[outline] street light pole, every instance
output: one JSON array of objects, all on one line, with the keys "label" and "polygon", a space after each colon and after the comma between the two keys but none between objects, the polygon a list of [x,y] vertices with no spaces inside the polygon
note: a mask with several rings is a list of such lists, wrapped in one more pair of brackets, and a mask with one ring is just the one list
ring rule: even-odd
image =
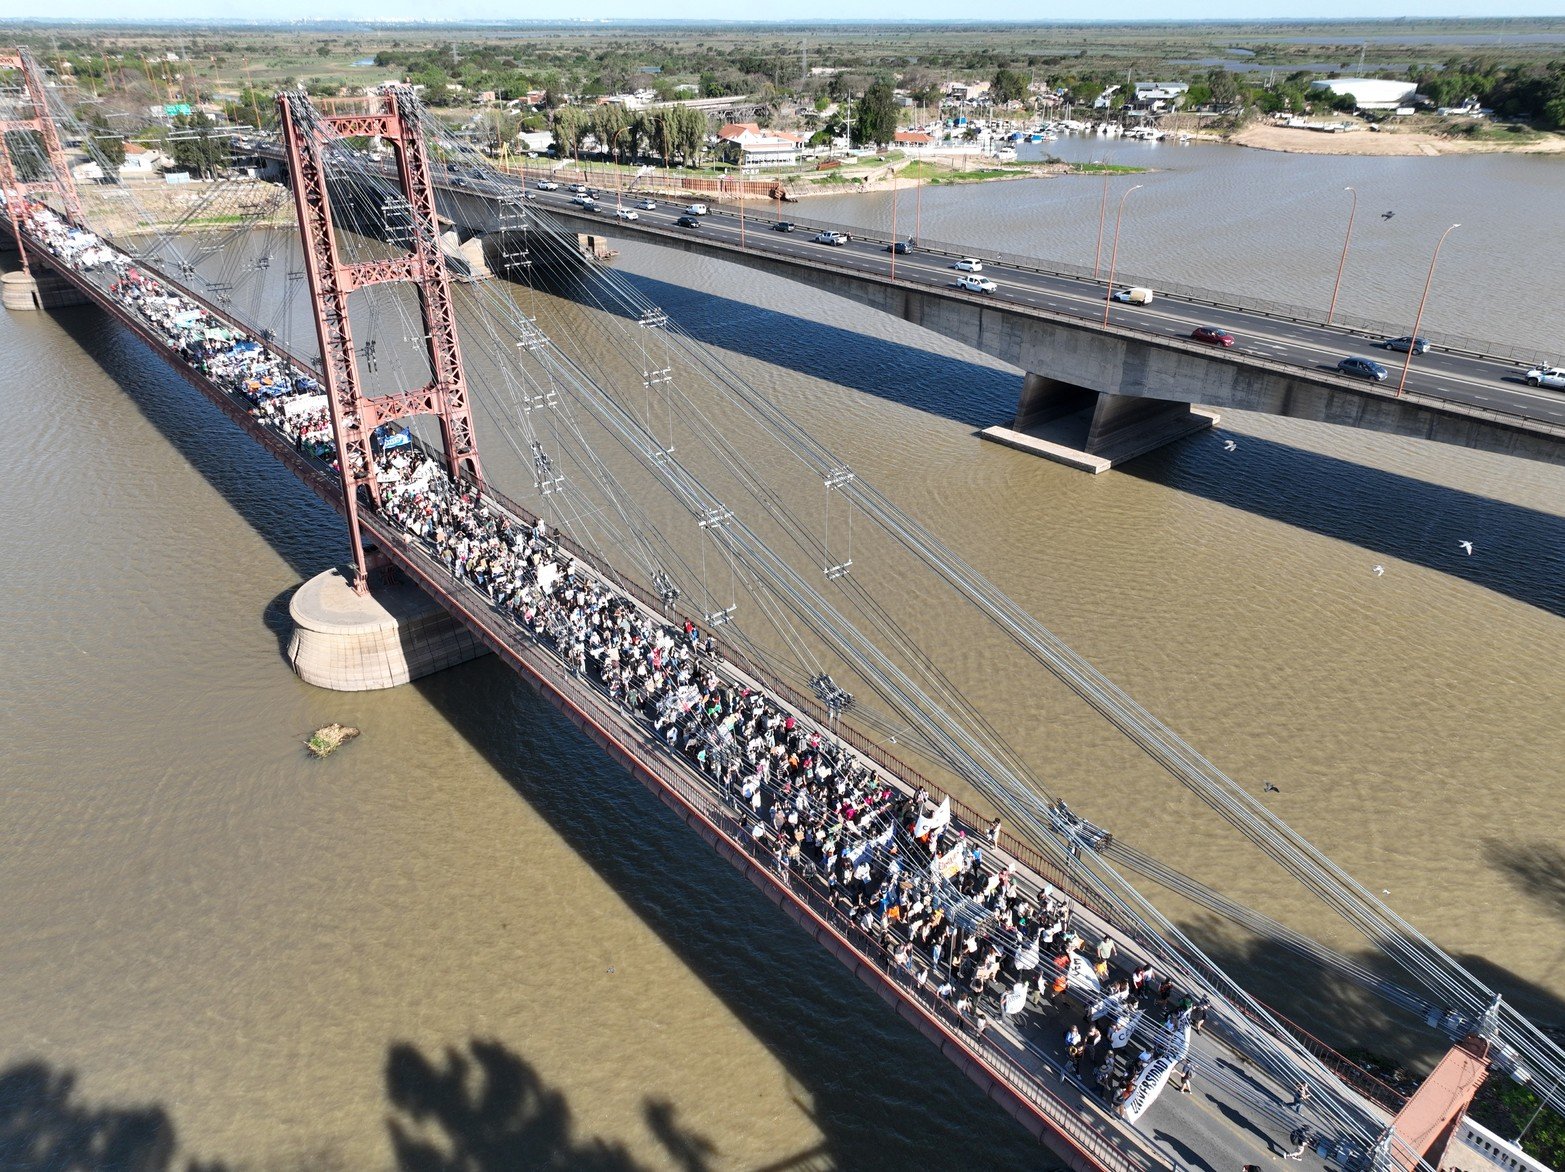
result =
[{"label": "street light pole", "polygon": [[1095,256],[1094,275],[1095,280],[1099,277],[1101,269],[1101,250],[1103,241],[1106,216],[1106,206],[1109,188],[1109,172],[1105,170],[1103,174],[1102,191],[1100,201],[1100,218]]},{"label": "street light pole", "polygon": [[892,187],[893,193],[891,223],[890,268],[890,279],[894,281],[897,249],[897,175],[893,166],[892,173]]},{"label": "street light pole", "polygon": [[1334,322],[1334,313],[1350,243],[1356,214],[1357,195],[1355,187],[1349,186],[1343,189],[1352,194],[1352,201],[1348,223],[1338,267],[1326,325],[1331,326]]},{"label": "street light pole", "polygon": [[1111,265],[1109,273],[1103,320],[1104,327],[1108,325],[1113,290],[1121,223],[1126,201],[1129,195],[1143,186],[1139,184],[1131,187],[1123,194],[1119,205],[1116,217],[1116,225],[1111,253]]},{"label": "street light pole", "polygon": [[1403,393],[1414,350],[1417,345],[1418,334],[1422,316],[1431,286],[1436,264],[1441,248],[1449,234],[1461,225],[1457,223],[1447,228],[1438,241],[1430,265],[1405,357],[1404,364],[1396,394],[1399,398]]},{"label": "street light pole", "polygon": [[921,238],[921,198],[924,181],[921,176],[916,185],[915,214],[915,231],[913,239],[916,241]]}]

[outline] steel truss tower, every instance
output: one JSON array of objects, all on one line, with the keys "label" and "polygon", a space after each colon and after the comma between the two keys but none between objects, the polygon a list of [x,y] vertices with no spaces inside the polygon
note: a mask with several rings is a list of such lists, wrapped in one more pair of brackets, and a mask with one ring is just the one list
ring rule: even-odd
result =
[{"label": "steel truss tower", "polygon": [[[419,415],[435,415],[440,421],[449,475],[483,483],[447,270],[439,241],[439,226],[427,152],[419,124],[417,100],[410,88],[397,87],[352,113],[318,112],[300,92],[282,92],[277,99],[331,417],[356,571],[355,588],[362,594],[367,588],[366,562],[358,515],[360,488],[378,505],[381,498],[369,439],[380,424]],[[408,252],[384,259],[345,263],[338,252],[325,157],[328,146],[337,138],[378,135],[395,153],[403,207],[397,210],[408,218]],[[370,398],[364,393],[350,326],[348,296],[353,290],[391,282],[410,282],[417,289],[432,380],[424,386]]]},{"label": "steel truss tower", "polygon": [[[26,49],[17,48],[0,54],[0,71],[14,71],[20,75],[22,87],[0,92],[0,190],[17,244],[23,272],[30,273],[27,251],[22,245],[21,228],[27,200],[34,196],[51,194],[57,197],[65,214],[75,225],[83,224],[83,213],[57,130],[49,111],[42,67]],[[34,131],[40,139],[49,170],[49,175],[24,180],[11,151],[13,133]]]}]

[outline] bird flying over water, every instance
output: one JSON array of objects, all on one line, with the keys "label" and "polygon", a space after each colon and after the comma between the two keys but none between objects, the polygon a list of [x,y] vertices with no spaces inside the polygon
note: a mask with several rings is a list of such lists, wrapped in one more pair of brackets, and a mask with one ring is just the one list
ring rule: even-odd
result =
[{"label": "bird flying over water", "polygon": [[1280,788],[1269,782],[1264,784],[1264,792],[1273,793],[1280,792]]},{"label": "bird flying over water", "polygon": [[1372,567],[1372,573],[1377,577],[1382,576],[1385,572],[1384,566],[1378,564]]},{"label": "bird flying over water", "polygon": [[1458,543],[1460,548],[1463,550],[1466,555],[1470,556],[1473,551],[1473,543],[1469,540],[1463,540]]},{"label": "bird flying over water", "polygon": [[1396,213],[1389,210],[1382,213],[1382,220],[1388,220],[1394,217]]},{"label": "bird flying over water", "polygon": [[1231,452],[1237,449],[1237,444],[1232,438],[1224,441],[1223,445],[1225,450]]}]

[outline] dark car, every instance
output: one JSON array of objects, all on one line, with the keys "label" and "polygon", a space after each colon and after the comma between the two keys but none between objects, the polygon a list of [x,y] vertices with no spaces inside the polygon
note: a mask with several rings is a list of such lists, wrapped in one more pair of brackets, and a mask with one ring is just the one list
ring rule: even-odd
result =
[{"label": "dark car", "polygon": [[1339,373],[1383,383],[1389,376],[1386,367],[1370,359],[1359,357],[1346,357],[1338,362],[1337,369]]},{"label": "dark car", "polygon": [[1202,326],[1193,330],[1190,336],[1192,340],[1202,343],[1224,347],[1232,347],[1235,343],[1234,336],[1221,328],[1213,326]]},{"label": "dark car", "polygon": [[898,241],[887,245],[885,251],[900,255],[909,253],[911,249],[911,245],[907,242],[902,241]]},{"label": "dark car", "polygon": [[1422,337],[1414,338],[1410,336],[1404,336],[1390,339],[1383,344],[1386,349],[1404,353],[1410,350],[1417,355],[1426,354],[1430,347],[1429,341]]},{"label": "dark car", "polygon": [[677,226],[688,228],[698,228],[702,225],[700,219],[691,215],[682,215],[677,218],[675,222]]},{"label": "dark car", "polygon": [[786,221],[778,221],[773,226],[773,230],[780,232],[790,233],[796,230],[797,225],[792,222]]}]

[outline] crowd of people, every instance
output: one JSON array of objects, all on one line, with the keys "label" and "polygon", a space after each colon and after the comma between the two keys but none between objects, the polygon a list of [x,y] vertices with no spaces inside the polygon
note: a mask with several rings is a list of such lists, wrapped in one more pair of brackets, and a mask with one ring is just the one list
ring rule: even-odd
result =
[{"label": "crowd of people", "polygon": [[[423,449],[410,443],[375,455],[382,514],[576,673],[634,714],[705,779],[739,825],[751,851],[789,885],[802,884],[878,947],[887,970],[981,1037],[996,1017],[1013,1020],[1032,1007],[1084,1004],[1086,1019],[1063,1037],[1068,1062],[1079,1076],[1092,1073],[1107,1096],[1123,1101],[1166,1040],[1200,1028],[1206,1010],[1143,965],[1120,971],[1114,940],[1102,935],[1089,947],[1068,899],[1047,884],[1031,887],[997,849],[999,821],[982,831],[953,821],[948,800],[900,787],[830,734],[734,671],[693,623],[671,624],[583,569],[542,522],[528,524],[500,510],[469,484],[453,482]],[[253,414],[297,446],[328,459],[334,454],[326,396],[315,378],[136,266],[122,253],[40,205],[30,208],[30,229],[61,262],[90,273],[188,365],[249,405]]]}]

